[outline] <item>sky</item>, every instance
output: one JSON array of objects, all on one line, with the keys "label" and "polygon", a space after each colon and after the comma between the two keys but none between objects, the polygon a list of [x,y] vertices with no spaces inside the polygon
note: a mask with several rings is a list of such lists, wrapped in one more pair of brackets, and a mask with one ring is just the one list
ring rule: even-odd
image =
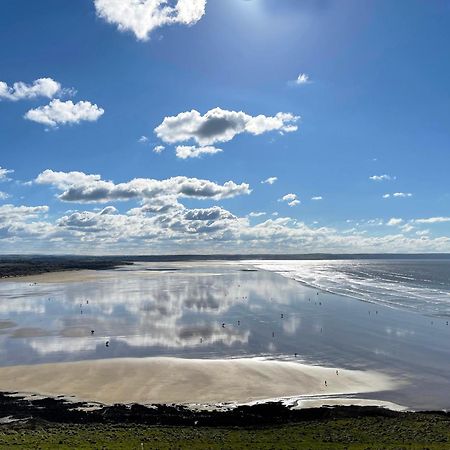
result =
[{"label": "sky", "polygon": [[305,253],[450,252],[450,108],[448,82],[450,75],[450,3],[439,0],[345,0],[40,0],[3,0],[0,18],[0,129],[0,253],[158,254],[203,253]]}]

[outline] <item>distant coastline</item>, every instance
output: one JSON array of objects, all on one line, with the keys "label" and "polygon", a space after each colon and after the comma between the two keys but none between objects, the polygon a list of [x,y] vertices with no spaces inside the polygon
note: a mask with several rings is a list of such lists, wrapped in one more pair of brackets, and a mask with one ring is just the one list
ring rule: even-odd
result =
[{"label": "distant coastline", "polygon": [[52,255],[0,255],[0,278],[6,278],[74,270],[111,270],[123,265],[131,265],[135,262],[172,262],[195,261],[215,261],[270,260],[354,260],[363,259],[368,260],[399,259],[403,260],[420,259],[433,260],[431,259],[445,260],[450,259],[450,253],[399,254],[387,253],[374,254],[366,253],[344,254],[313,253],[309,254],[226,254],[194,255],[190,254],[180,255],[126,255],[104,256]]}]

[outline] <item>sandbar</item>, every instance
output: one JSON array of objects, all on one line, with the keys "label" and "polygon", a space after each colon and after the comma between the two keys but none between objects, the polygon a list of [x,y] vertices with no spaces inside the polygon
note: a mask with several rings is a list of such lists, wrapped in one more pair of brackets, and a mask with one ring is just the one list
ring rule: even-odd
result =
[{"label": "sandbar", "polygon": [[[117,403],[164,404],[195,404],[242,403],[299,396],[334,396],[377,392],[395,389],[400,383],[386,374],[370,371],[347,370],[308,365],[295,362],[266,360],[252,358],[234,359],[189,359],[166,357],[120,358],[58,363],[0,367],[0,391],[31,393],[53,397],[58,396],[72,396],[79,400],[111,404]],[[375,399],[371,404],[378,404]]]}]

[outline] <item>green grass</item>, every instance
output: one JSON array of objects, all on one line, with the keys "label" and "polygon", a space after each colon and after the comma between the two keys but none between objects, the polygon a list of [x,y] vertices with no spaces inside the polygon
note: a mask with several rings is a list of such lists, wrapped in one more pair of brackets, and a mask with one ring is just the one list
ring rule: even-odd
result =
[{"label": "green grass", "polygon": [[184,427],[156,427],[141,425],[112,425],[94,424],[90,425],[41,423],[37,424],[20,424],[0,426],[0,449],[22,448],[27,449],[217,449],[243,449],[247,448],[268,449],[293,449],[291,448],[332,450],[349,449],[428,449],[439,450],[450,449],[450,420],[443,416],[412,414],[407,417],[388,418],[370,417],[354,419],[338,419],[327,421],[312,421],[270,428],[206,428]]}]

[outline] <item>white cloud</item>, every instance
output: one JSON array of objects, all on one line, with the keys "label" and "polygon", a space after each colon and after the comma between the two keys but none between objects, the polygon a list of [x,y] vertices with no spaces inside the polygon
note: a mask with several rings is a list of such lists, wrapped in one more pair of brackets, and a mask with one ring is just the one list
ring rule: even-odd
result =
[{"label": "white cloud", "polygon": [[104,110],[96,105],[91,103],[88,101],[81,101],[74,104],[71,100],[63,102],[58,99],[53,99],[48,105],[29,110],[24,116],[26,119],[52,127],[56,127],[61,124],[77,124],[83,121],[96,121],[104,114]]},{"label": "white cloud", "polygon": [[450,222],[450,217],[432,217],[428,218],[417,219],[413,222],[417,223],[426,224],[443,223]]},{"label": "white cloud", "polygon": [[405,224],[400,227],[403,232],[407,233],[415,229],[414,228],[411,224]]},{"label": "white cloud", "polygon": [[94,0],[97,15],[108,22],[116,25],[120,31],[132,31],[139,40],[148,40],[151,33],[154,29],[167,25],[176,24],[192,25],[198,22],[205,15],[206,0],[175,0],[170,2],[166,0]]},{"label": "white cloud", "polygon": [[51,78],[41,78],[36,80],[31,84],[27,84],[23,82],[15,82],[11,87],[7,85],[8,84],[0,80],[0,100],[5,100],[16,101],[26,99],[33,99],[39,97],[43,97],[52,98],[56,95],[62,93],[61,84]]},{"label": "white cloud", "polygon": [[322,196],[313,196],[311,199],[311,200],[315,201],[319,201],[324,199],[323,198]]},{"label": "white cloud", "polygon": [[297,206],[297,205],[301,203],[299,199],[298,201],[297,195],[292,193],[290,193],[285,195],[280,199],[277,201],[282,202],[287,202],[287,204],[291,207]]},{"label": "white cloud", "polygon": [[401,198],[412,197],[412,195],[411,193],[395,192],[397,193],[393,193],[392,196],[397,198]]},{"label": "white cloud", "polygon": [[4,200],[10,197],[10,195],[5,192],[1,191],[0,192],[0,200]]},{"label": "white cloud", "polygon": [[389,175],[385,174],[381,175],[374,175],[369,177],[370,180],[375,181],[386,181],[395,180],[396,178],[395,176],[393,177]]},{"label": "white cloud", "polygon": [[138,140],[139,143],[145,143],[149,141],[147,140],[149,140],[147,136],[142,135]]},{"label": "white cloud", "polygon": [[306,84],[310,83],[309,77],[308,75],[304,73],[300,73],[295,81],[296,84],[299,85]]},{"label": "white cloud", "polygon": [[412,193],[395,192],[397,193],[389,194],[384,194],[382,197],[386,199],[387,198],[392,198],[390,197],[397,198],[405,198],[412,197]]},{"label": "white cloud", "polygon": [[270,177],[265,180],[261,181],[261,184],[267,184],[271,185],[275,183],[278,179],[277,177],[273,176],[274,177]]},{"label": "white cloud", "polygon": [[176,146],[176,157],[183,159],[192,158],[196,158],[200,157],[205,154],[215,154],[223,151],[222,149],[211,146],[198,147],[194,146]]},{"label": "white cloud", "polygon": [[251,193],[249,185],[245,183],[237,184],[230,180],[222,185],[207,180],[179,176],[163,180],[148,179],[138,178],[125,183],[114,184],[110,181],[103,181],[99,175],[91,175],[80,172],[57,172],[50,170],[46,170],[36,177],[35,183],[52,185],[63,192],[57,197],[61,200],[71,202],[84,202],[88,203],[133,200],[131,199],[152,200],[169,197],[182,198],[213,199],[217,200]]},{"label": "white cloud", "polygon": [[0,165],[0,182],[9,181],[8,174],[13,173],[14,171],[14,170],[2,168]]},{"label": "white cloud", "polygon": [[391,226],[397,226],[403,223],[403,219],[399,218],[391,218],[386,224],[386,225]]},{"label": "white cloud", "polygon": [[163,153],[161,152],[165,150],[165,146],[161,145],[158,145],[153,148],[153,152],[157,153],[158,154]]},{"label": "white cloud", "polygon": [[267,214],[264,212],[250,212],[249,215],[249,217],[261,217]]},{"label": "white cloud", "polygon": [[220,108],[216,108],[209,111],[202,116],[198,111],[194,110],[183,112],[175,116],[166,117],[160,125],[154,130],[159,139],[167,143],[180,143],[193,140],[201,146],[205,146],[212,145],[218,142],[227,142],[233,139],[237,135],[243,133],[248,133],[254,135],[259,135],[270,131],[289,132],[294,132],[299,128],[295,124],[300,118],[290,113],[278,113],[274,116],[267,116],[261,115],[255,116],[251,116],[241,111],[240,112],[224,110]]}]

